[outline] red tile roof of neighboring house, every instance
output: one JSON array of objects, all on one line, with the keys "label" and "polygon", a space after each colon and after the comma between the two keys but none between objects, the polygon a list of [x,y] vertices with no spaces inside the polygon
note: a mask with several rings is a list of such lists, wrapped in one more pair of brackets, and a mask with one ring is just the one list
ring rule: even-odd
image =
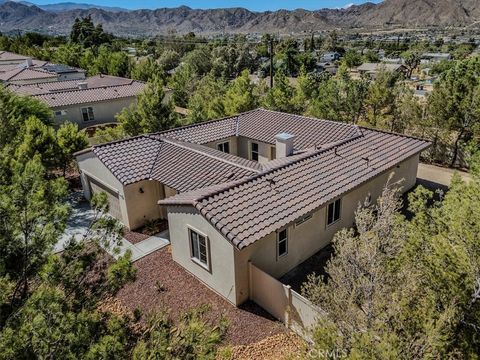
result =
[{"label": "red tile roof of neighboring house", "polygon": [[40,68],[34,67],[30,67],[28,68],[17,68],[0,74],[0,80],[5,81],[19,81],[24,80],[45,79],[52,79],[57,78],[57,74],[51,73],[47,71]]},{"label": "red tile roof of neighboring house", "polygon": [[100,87],[53,92],[45,94],[31,95],[35,98],[46,103],[50,108],[55,108],[79,104],[100,102],[105,101],[138,96],[143,90],[146,85],[142,82],[135,81],[124,85]]},{"label": "red tile roof of neighboring house", "polygon": [[87,89],[115,86],[130,85],[136,82],[135,80],[120,77],[105,75],[96,75],[88,78],[77,80],[71,80],[51,82],[21,85],[13,84],[9,84],[7,88],[21,95],[36,95],[54,93],[59,92],[79,90],[79,84],[84,83],[86,84]]}]

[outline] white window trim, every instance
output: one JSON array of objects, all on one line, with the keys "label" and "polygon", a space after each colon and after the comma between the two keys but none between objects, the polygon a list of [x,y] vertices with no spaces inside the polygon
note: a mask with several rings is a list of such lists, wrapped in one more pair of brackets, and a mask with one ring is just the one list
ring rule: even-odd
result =
[{"label": "white window trim", "polygon": [[[260,159],[260,144],[257,142],[253,141],[249,141],[249,160],[256,161],[258,162]],[[252,155],[254,151],[253,150],[253,146],[254,142],[256,145],[257,143],[258,149],[255,153],[257,154],[258,160],[253,160],[253,156]]]},{"label": "white window trim", "polygon": [[[82,107],[80,110],[83,122],[90,122],[95,121],[95,115],[94,108],[91,106],[85,106],[87,107]],[[85,120],[83,116],[83,111],[85,108],[87,111],[87,116],[90,118],[87,120]],[[91,110],[93,117],[91,120],[88,111],[88,109],[92,109]]]},{"label": "white window trim", "polygon": [[226,154],[230,154],[231,152],[231,144],[230,140],[226,140],[228,141],[224,141],[218,142],[216,144],[216,149],[219,151],[226,153],[227,152],[223,152],[225,151],[219,149],[219,146],[226,144],[228,144],[229,150],[230,151]]},{"label": "white window trim", "polygon": [[[341,221],[342,217],[343,202],[341,197],[340,199],[335,199],[335,200],[327,204],[326,211],[326,221],[325,219],[326,227],[328,228],[334,225],[340,221]],[[331,223],[329,225],[328,220],[328,211],[329,207],[331,204],[335,204],[338,200],[340,201],[340,207],[339,218]],[[335,208],[334,209],[334,214],[335,212]],[[335,207],[335,205],[333,206]]]},{"label": "white window trim", "polygon": [[[277,261],[287,256],[288,256],[289,250],[289,243],[288,245],[290,235],[289,232],[289,228],[287,227],[285,228],[283,228],[277,231],[276,236],[276,251]],[[284,232],[282,231],[286,231],[286,251],[284,254],[280,255],[279,251],[279,247],[280,239],[279,237],[281,232]]]},{"label": "white window trim", "polygon": [[[190,254],[190,258],[192,262],[211,273],[211,265],[210,248],[210,244],[209,237],[202,232],[190,226],[187,226],[188,232],[188,239]],[[206,264],[202,262],[198,259],[193,256],[193,252],[191,234],[192,231],[205,238],[206,243],[207,259],[207,264]]]}]

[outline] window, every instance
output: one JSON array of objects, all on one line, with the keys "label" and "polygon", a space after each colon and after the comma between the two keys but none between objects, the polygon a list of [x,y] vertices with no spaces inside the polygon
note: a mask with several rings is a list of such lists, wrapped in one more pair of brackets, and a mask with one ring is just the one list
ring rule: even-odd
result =
[{"label": "window", "polygon": [[251,142],[250,145],[250,159],[258,162],[259,158],[259,144],[254,142]]},{"label": "window", "polygon": [[87,122],[88,121],[92,121],[94,120],[94,116],[93,109],[92,107],[81,108],[82,113],[83,121]]},{"label": "window", "polygon": [[221,151],[228,154],[230,153],[230,142],[228,141],[226,142],[218,143],[217,146],[217,150]]},{"label": "window", "polygon": [[209,268],[208,244],[207,238],[204,236],[190,229],[189,232],[190,232],[191,252],[191,256],[194,261],[205,268]]},{"label": "window", "polygon": [[279,258],[287,255],[288,253],[288,231],[287,229],[283,229],[277,233],[277,257]]},{"label": "window", "polygon": [[307,215],[296,221],[295,226],[298,226],[311,219],[313,216],[314,215],[311,214]]},{"label": "window", "polygon": [[334,202],[329,204],[328,207],[327,221],[327,225],[330,225],[340,220],[341,206],[341,199],[339,199]]},{"label": "window", "polygon": [[276,148],[275,146],[271,146],[270,149],[270,160],[275,160],[276,158]]},{"label": "window", "polygon": [[60,111],[55,111],[55,116],[62,116],[67,114],[68,113],[64,110],[58,110]]}]

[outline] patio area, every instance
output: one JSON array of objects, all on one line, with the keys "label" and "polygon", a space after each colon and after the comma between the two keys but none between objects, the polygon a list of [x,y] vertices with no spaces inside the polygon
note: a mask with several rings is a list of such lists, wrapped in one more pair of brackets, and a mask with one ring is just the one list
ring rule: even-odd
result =
[{"label": "patio area", "polygon": [[307,281],[309,274],[323,275],[327,275],[325,271],[325,267],[328,261],[331,257],[333,253],[333,247],[330,245],[327,246],[308,259],[290,271],[279,279],[279,281],[286,285],[288,285],[296,292],[301,294],[302,284]]}]

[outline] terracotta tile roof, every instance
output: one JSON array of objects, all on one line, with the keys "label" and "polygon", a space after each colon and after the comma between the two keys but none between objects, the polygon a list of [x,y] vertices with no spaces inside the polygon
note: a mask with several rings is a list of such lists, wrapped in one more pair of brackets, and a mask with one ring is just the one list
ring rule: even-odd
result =
[{"label": "terracotta tile roof", "polygon": [[52,79],[57,78],[57,74],[51,73],[43,69],[34,67],[28,68],[19,68],[4,72],[5,73],[0,73],[0,80],[5,81],[18,81],[22,80],[45,79]]},{"label": "terracotta tile roof", "polygon": [[104,101],[138,96],[143,90],[145,86],[144,83],[135,81],[129,84],[116,86],[99,87],[88,89],[79,89],[67,91],[62,91],[45,94],[32,95],[37,99],[46,103],[50,107],[54,108],[78,104],[99,102]]},{"label": "terracotta tile roof", "polygon": [[[0,72],[5,72],[25,67],[25,64],[23,63],[11,64],[2,64],[0,61]],[[32,59],[32,66],[35,67],[41,67],[47,64],[48,64],[48,62],[34,59]]]},{"label": "terracotta tile roof", "polygon": [[258,109],[236,116],[202,123],[176,129],[158,134],[186,141],[201,144],[212,142],[232,136],[241,136],[267,143],[275,144],[275,135],[287,130],[291,133],[295,135],[294,149],[304,149],[316,146],[320,146],[358,135],[358,131],[356,127],[350,125],[337,122],[316,119],[307,117],[271,111],[263,109]]},{"label": "terracotta tile roof", "polygon": [[141,136],[132,139],[96,146],[93,151],[102,162],[116,177],[122,184],[126,185],[144,180],[156,180],[181,192],[207,187],[251,176],[259,172],[257,163],[249,167],[251,162],[221,152],[214,149],[210,149],[175,140],[154,138],[149,136]]},{"label": "terracotta tile roof", "polygon": [[[94,153],[124,185],[147,179],[156,180],[179,191],[178,195],[162,200],[160,204],[170,206],[193,206],[237,247],[241,249],[309,213],[367,181],[391,169],[430,146],[428,141],[339,123],[268,111],[260,109],[232,117],[94,147]],[[292,156],[263,164],[259,164],[200,145],[233,136],[244,136],[261,141],[273,143],[275,134],[286,131],[294,134],[296,151]]]},{"label": "terracotta tile roof", "polygon": [[393,168],[399,163],[417,154],[428,147],[429,143],[422,140],[365,129],[361,129],[363,135],[344,142],[339,145],[334,145],[318,150],[302,159],[285,166],[266,171],[262,174],[214,189],[205,189],[192,194],[182,194],[159,202],[164,205],[192,205],[228,239],[236,246],[241,249],[324,205],[378,175]]},{"label": "terracotta tile roof", "polygon": [[6,51],[1,51],[0,54],[0,61],[13,60],[19,60],[19,61],[28,59],[29,57],[21,55]]},{"label": "terracotta tile roof", "polygon": [[52,82],[41,83],[21,85],[13,84],[9,84],[7,88],[17,93],[24,95],[31,95],[48,94],[54,92],[58,92],[79,90],[79,83],[86,83],[88,89],[104,87],[127,85],[135,83],[135,80],[119,77],[104,75],[98,75],[81,80],[71,80]]}]

